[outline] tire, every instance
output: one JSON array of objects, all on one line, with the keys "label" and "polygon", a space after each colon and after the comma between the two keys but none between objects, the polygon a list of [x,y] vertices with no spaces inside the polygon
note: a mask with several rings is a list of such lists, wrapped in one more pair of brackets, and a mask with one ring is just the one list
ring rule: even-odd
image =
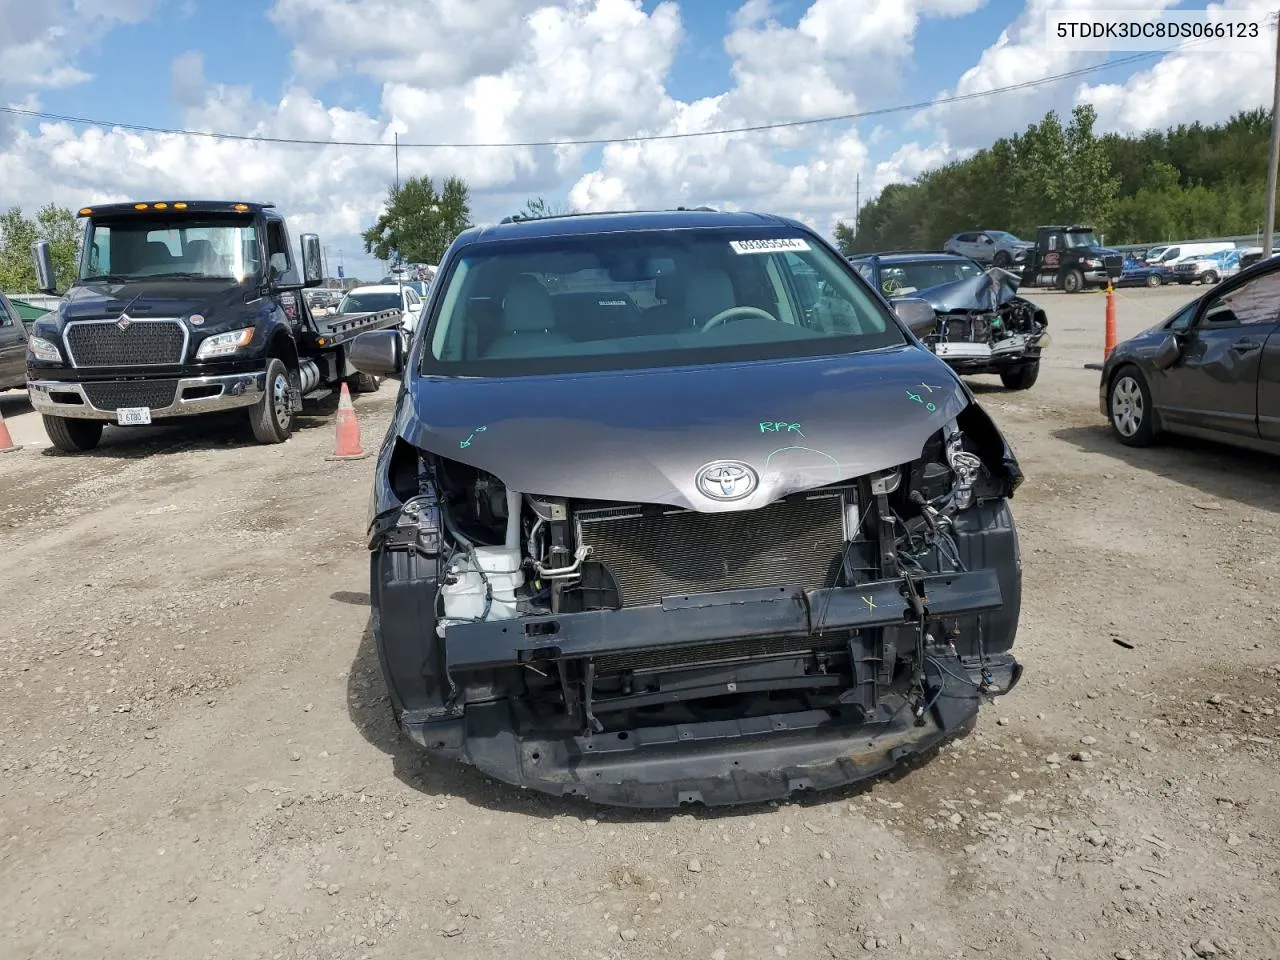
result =
[{"label": "tire", "polygon": [[1000,268],[1007,268],[1011,262],[1011,257],[1008,252],[1003,250],[997,252],[994,256],[993,261],[993,265]]},{"label": "tire", "polygon": [[1001,372],[1000,377],[1005,388],[1012,390],[1027,390],[1037,382],[1041,362],[1037,359],[1010,368]]},{"label": "tire", "polygon": [[1206,273],[1202,276],[1201,281],[1202,284],[1215,284],[1219,282],[1219,276],[1213,271],[1206,271]]},{"label": "tire", "polygon": [[1084,278],[1082,273],[1078,270],[1073,269],[1068,271],[1063,275],[1062,282],[1062,289],[1068,293],[1079,293],[1084,287]]},{"label": "tire", "polygon": [[358,372],[347,378],[347,382],[350,392],[355,393],[372,393],[378,391],[381,385],[381,379],[375,376]]},{"label": "tire", "polygon": [[1128,365],[1121,368],[1114,376],[1108,390],[1107,399],[1108,420],[1112,434],[1124,445],[1134,447],[1150,446],[1156,439],[1159,432],[1156,422],[1150,391],[1145,379],[1135,366]]},{"label": "tire", "polygon": [[1162,279],[1159,275],[1151,274],[1146,279],[1146,285],[1149,287],[1158,287],[1162,285]]},{"label": "tire", "polygon": [[286,442],[292,435],[295,415],[289,403],[290,373],[283,361],[277,358],[270,358],[267,365],[263,396],[249,411],[249,421],[255,439],[262,444],[276,444]]},{"label": "tire", "polygon": [[101,421],[66,418],[48,415],[42,415],[43,426],[50,440],[57,449],[69,453],[77,453],[91,451],[99,445],[105,424]]}]

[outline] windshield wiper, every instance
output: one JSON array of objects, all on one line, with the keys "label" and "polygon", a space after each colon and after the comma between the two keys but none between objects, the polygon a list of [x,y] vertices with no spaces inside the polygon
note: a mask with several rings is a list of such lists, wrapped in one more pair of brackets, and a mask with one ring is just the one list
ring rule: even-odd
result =
[{"label": "windshield wiper", "polygon": [[136,278],[127,275],[109,274],[78,278],[80,283],[121,283],[129,281]]},{"label": "windshield wiper", "polygon": [[230,276],[213,275],[197,272],[165,272],[167,273],[153,274],[138,279],[200,279],[230,281],[235,281],[235,278]]}]

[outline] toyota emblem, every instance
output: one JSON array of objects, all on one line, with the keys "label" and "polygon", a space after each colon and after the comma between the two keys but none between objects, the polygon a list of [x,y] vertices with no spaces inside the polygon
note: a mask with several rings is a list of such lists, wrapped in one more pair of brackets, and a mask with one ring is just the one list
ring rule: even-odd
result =
[{"label": "toyota emblem", "polygon": [[699,491],[710,499],[721,501],[734,501],[746,498],[756,490],[759,480],[756,471],[747,464],[737,461],[722,460],[710,463],[700,468],[695,477],[695,483]]}]

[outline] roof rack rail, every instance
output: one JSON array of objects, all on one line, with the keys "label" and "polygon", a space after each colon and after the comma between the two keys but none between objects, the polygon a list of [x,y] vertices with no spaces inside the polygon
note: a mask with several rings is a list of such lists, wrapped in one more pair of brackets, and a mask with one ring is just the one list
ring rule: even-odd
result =
[{"label": "roof rack rail", "polygon": [[719,209],[706,205],[700,205],[694,207],[678,206],[674,209],[677,211],[690,212],[719,212]]}]

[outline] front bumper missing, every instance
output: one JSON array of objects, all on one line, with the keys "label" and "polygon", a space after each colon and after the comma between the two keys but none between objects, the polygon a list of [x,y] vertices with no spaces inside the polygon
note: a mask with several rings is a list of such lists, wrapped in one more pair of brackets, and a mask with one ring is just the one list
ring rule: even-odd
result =
[{"label": "front bumper missing", "polygon": [[[219,412],[250,406],[259,400],[265,389],[265,372],[178,378],[173,402],[165,406],[151,408],[151,420]],[[93,405],[81,381],[32,380],[27,383],[30,401],[37,413],[59,417],[107,421],[117,420],[117,409],[103,409]]]},{"label": "front bumper missing", "polygon": [[1050,345],[1050,335],[1046,330],[1036,334],[1016,334],[994,343],[959,341],[941,341],[929,343],[930,349],[939,357],[955,368],[965,371],[980,372],[986,370],[997,371],[1040,359],[1041,353]]},{"label": "front bumper missing", "polygon": [[[933,665],[925,673],[938,694],[919,721],[900,695],[884,696],[869,715],[856,719],[819,710],[546,738],[520,734],[516,705],[510,700],[473,704],[447,715],[404,712],[398,720],[405,733],[428,751],[472,764],[495,779],[558,796],[570,795],[618,806],[666,808],[692,803],[712,805],[752,803],[784,798],[799,791],[833,788],[878,776],[969,728],[984,696],[1013,689],[1023,669],[1011,655],[999,654],[978,662],[950,658],[951,677]],[[900,579],[846,588],[807,590],[786,587],[669,598],[652,606],[449,626],[443,642],[450,674],[535,662],[543,668],[557,660],[584,660],[627,651],[669,649],[754,638],[816,637],[827,631],[903,626],[914,618]],[[999,582],[994,570],[921,577],[927,620],[993,611],[1002,605]],[[734,690],[734,663],[723,665],[726,690]]]}]

